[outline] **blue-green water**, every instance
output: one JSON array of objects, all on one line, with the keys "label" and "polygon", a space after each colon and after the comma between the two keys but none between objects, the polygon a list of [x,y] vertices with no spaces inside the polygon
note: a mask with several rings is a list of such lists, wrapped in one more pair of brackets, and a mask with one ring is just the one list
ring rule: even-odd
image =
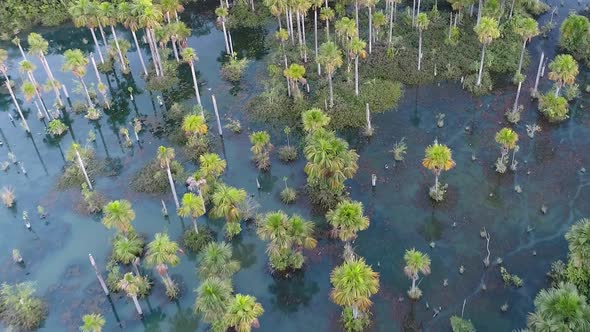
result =
[{"label": "blue-green water", "polygon": [[[564,233],[572,222],[590,214],[590,178],[579,170],[590,165],[590,117],[585,110],[590,104],[590,95],[584,92],[571,106],[571,119],[554,126],[540,118],[529,96],[541,49],[551,59],[556,53],[557,28],[545,39],[537,38],[528,46],[532,57],[520,102],[526,106],[521,123],[515,127],[520,137],[517,173],[496,174],[492,166],[500,151],[492,136],[506,124],[503,112],[513,102],[515,86],[498,83],[492,95],[479,98],[464,92],[457,81],[428,86],[408,87],[397,109],[374,117],[375,135],[369,140],[351,132],[344,136],[360,154],[358,175],[347,183],[352,198],[363,202],[372,225],[353,244],[380,275],[380,291],[374,298],[372,331],[400,331],[413,323],[428,331],[449,331],[448,317],[460,313],[466,298],[465,317],[471,319],[479,331],[507,331],[524,326],[536,292],[547,284],[545,274],[553,260],[566,258]],[[90,129],[97,131],[97,141],[91,144],[100,158],[109,157],[122,166],[118,175],[97,178],[95,188],[112,199],[130,199],[136,212],[134,227],[150,239],[154,233],[165,231],[178,240],[188,220],[161,217],[160,198],[173,207],[172,197],[138,194],[128,186],[132,175],[155,156],[157,146],[172,144],[151,134],[163,126],[162,116],[174,101],[194,102],[191,78],[186,67],[181,76],[183,81],[174,95],[164,95],[165,106],[159,107],[156,96],[145,91],[135,48],[128,53],[134,77],[112,74],[107,77],[115,108],[96,125],[72,113],[69,133],[59,140],[47,139],[43,123],[35,119],[35,110],[27,115],[33,134],[31,138],[8,121],[7,113],[14,109],[7,94],[0,94],[0,162],[12,151],[28,170],[25,176],[13,164],[6,173],[0,173],[0,186],[14,186],[18,204],[13,209],[0,208],[0,282],[35,281],[38,292],[50,306],[42,331],[76,331],[83,314],[101,311],[108,322],[104,330],[155,331],[203,331],[208,328],[191,311],[199,281],[195,271],[197,260],[192,254],[183,256],[179,265],[170,269],[172,277],[180,283],[183,296],[176,302],[169,302],[158,279],[149,298],[140,301],[146,315],[139,320],[129,299],[117,293],[110,302],[103,294],[86,256],[91,252],[104,269],[114,231],[105,229],[99,218],[82,215],[76,207],[80,198],[78,190],[58,191],[55,185],[64,168],[64,153],[73,141],[84,143]],[[249,98],[260,89],[266,67],[262,43],[268,31],[237,31],[232,34],[237,50],[258,59],[251,64],[238,88],[218,77],[224,37],[213,25],[213,4],[189,7],[182,17],[194,31],[188,43],[200,55],[197,65],[205,109],[212,111],[210,94],[215,93],[223,119],[240,118],[245,132],[237,136],[227,131],[223,140],[216,139],[213,149],[229,162],[223,179],[230,185],[246,189],[261,206],[259,212],[282,209],[290,213],[297,212],[317,223],[320,236],[327,227],[322,216],[314,214],[305,198],[294,206],[284,206],[279,199],[283,176],[289,177],[290,185],[301,188],[305,185],[304,160],[285,166],[273,154],[271,171],[260,175],[250,161],[248,130],[263,128],[271,131],[275,146],[284,144],[280,128],[250,120],[243,107]],[[329,273],[339,262],[343,243],[322,236],[318,247],[308,253],[304,271],[288,281],[275,279],[268,273],[265,243],[258,239],[252,225],[244,225],[244,232],[231,244],[243,267],[233,280],[236,292],[253,295],[265,308],[258,331],[339,331],[340,308],[329,301]],[[65,48],[82,48],[86,53],[94,49],[89,31],[68,26],[42,32],[51,45],[48,60],[59,80],[68,85],[74,100],[82,100],[82,95],[73,93],[73,76],[60,71]],[[444,203],[434,206],[426,193],[434,178],[421,165],[424,148],[436,138],[452,148],[457,166],[441,177],[450,186]],[[428,253],[432,260],[432,274],[420,281],[424,297],[413,306],[405,295],[410,283],[403,272],[403,251],[413,247]],[[487,246],[478,233],[484,225],[491,236],[490,246],[492,261],[501,256],[508,271],[524,278],[523,288],[504,287],[497,265],[483,266]],[[117,130],[139,115],[145,122],[141,147],[123,148]],[[395,164],[389,149],[404,136],[409,148],[405,161]],[[12,79],[20,80],[16,70],[20,55],[13,45],[3,44],[9,51]],[[543,129],[533,139],[527,138],[524,125],[537,122]],[[24,269],[12,263],[11,249],[19,248],[26,262]],[[560,21],[570,9],[582,8],[569,0],[557,8]],[[26,230],[20,216],[26,209],[31,217],[32,231]],[[44,205],[49,215],[44,221],[36,216],[36,205]],[[436,128],[435,114],[446,113],[444,128]],[[181,153],[177,157],[191,172],[196,167]],[[135,86],[135,105],[129,101],[126,89]],[[589,83],[586,69],[578,77],[582,87]],[[45,81],[40,65],[35,58],[37,80]],[[377,174],[377,188],[370,188],[371,174]],[[206,221],[216,229],[221,231],[222,221]],[[541,80],[541,91],[551,87],[546,77]],[[507,302],[509,311],[503,314],[499,306]],[[130,34],[122,30],[120,38],[131,40]],[[86,80],[96,81],[90,67]],[[261,190],[256,189],[256,176],[260,176]],[[540,19],[540,26],[549,19],[549,13]],[[542,204],[548,207],[547,215],[540,212]],[[432,308],[443,308],[435,318]],[[515,192],[514,185],[521,185],[522,193]],[[27,109],[35,107],[20,98]],[[466,271],[461,275],[458,271],[462,264]],[[176,189],[183,193],[182,183]]]}]

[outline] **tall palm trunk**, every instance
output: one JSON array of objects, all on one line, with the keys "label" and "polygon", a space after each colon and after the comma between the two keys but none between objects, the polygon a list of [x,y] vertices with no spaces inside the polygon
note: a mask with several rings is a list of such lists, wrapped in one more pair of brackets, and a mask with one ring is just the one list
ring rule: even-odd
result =
[{"label": "tall palm trunk", "polygon": [[421,69],[422,50],[422,29],[419,29],[419,42],[418,59],[418,71],[422,70]]},{"label": "tall palm trunk", "polygon": [[288,12],[288,16],[289,22],[291,29],[291,33],[290,38],[291,36],[291,42],[293,46],[295,42],[294,39],[294,35],[293,18],[292,11],[289,7]]},{"label": "tall palm trunk", "polygon": [[100,59],[102,64],[104,64],[104,60],[101,49],[100,50],[100,46],[98,43],[94,29],[95,28],[89,27],[89,29],[91,32],[95,45],[96,48]]},{"label": "tall palm trunk", "polygon": [[439,182],[440,170],[436,169],[434,173],[435,173],[435,192],[438,193],[439,189]]},{"label": "tall palm trunk", "polygon": [[327,40],[329,43],[330,39],[330,25],[329,20],[326,20],[326,32]]},{"label": "tall palm trunk", "polygon": [[194,228],[194,229],[197,234],[199,233],[198,230],[197,222],[196,218],[193,218],[192,221]]},{"label": "tall palm trunk", "polygon": [[372,6],[370,6],[368,7],[369,15],[369,54],[373,53],[372,52],[372,29],[373,31],[372,24]]},{"label": "tall palm trunk", "polygon": [[121,62],[121,67],[123,71],[127,71],[127,67],[119,45],[118,38],[115,29],[113,25],[110,26],[114,38],[118,54],[120,62]]},{"label": "tall palm trunk", "polygon": [[420,5],[420,0],[417,0],[416,14],[416,18],[420,13],[420,7],[421,3]]},{"label": "tall palm trunk", "polygon": [[329,72],[328,74],[329,82],[329,87],[330,103],[330,107],[332,107],[334,106],[333,97],[333,86],[332,77],[332,73]]},{"label": "tall palm trunk", "polygon": [[221,24],[222,22],[222,28],[224,36],[225,47],[227,55],[228,54],[230,54],[230,49],[228,40],[226,27],[225,24],[225,19],[222,19]]},{"label": "tall palm trunk", "polygon": [[153,29],[150,29],[151,35],[152,33],[152,38],[154,45],[155,53],[160,70],[161,75],[163,76],[164,74],[163,64],[161,58],[158,46],[158,44],[156,41],[155,33]]},{"label": "tall palm trunk", "polygon": [[[189,63],[191,68],[191,71],[193,82],[195,93],[197,100],[199,106],[202,106],[199,90],[198,86],[198,82],[196,76],[194,64],[195,63],[191,60]],[[204,116],[202,107],[201,109],[201,115],[203,115]]]},{"label": "tall palm trunk", "polygon": [[61,98],[61,95],[57,86],[55,82],[55,79],[51,70],[46,60],[45,56],[41,53],[39,56],[39,59],[50,81],[50,83],[54,92],[59,105],[62,106],[64,105]]},{"label": "tall palm trunk", "polygon": [[7,75],[6,71],[2,71],[3,74],[5,78],[5,83],[13,102],[22,120],[24,125],[27,132],[30,133],[31,131],[19,105],[14,93],[10,84],[10,81]]},{"label": "tall palm trunk", "polygon": [[172,37],[171,39],[174,55],[177,62],[180,62],[179,54],[176,41],[176,37]]},{"label": "tall palm trunk", "polygon": [[137,51],[145,76],[147,77],[148,73],[143,57],[138,41],[135,30],[131,30],[134,41]]},{"label": "tall palm trunk", "polygon": [[25,52],[24,51],[20,42],[18,42],[17,45],[21,54],[21,56],[22,56],[24,60],[28,60]]},{"label": "tall palm trunk", "polygon": [[556,84],[555,97],[559,97],[560,90],[562,86],[563,85],[559,82]]},{"label": "tall palm trunk", "polygon": [[164,74],[160,72],[160,68],[158,64],[157,51],[155,43],[153,39],[152,38],[151,33],[149,28],[146,28],[145,31],[147,37],[148,43],[150,47],[150,51],[152,56],[152,61],[153,61],[157,77],[158,76],[162,76]]},{"label": "tall palm trunk", "polygon": [[515,3],[515,0],[512,0],[510,9],[509,18],[512,18],[513,14],[514,7]]},{"label": "tall palm trunk", "polygon": [[136,295],[131,296],[131,297],[134,303],[137,312],[141,317],[143,314],[142,309],[138,301],[138,299]]},{"label": "tall palm trunk", "polygon": [[359,7],[358,0],[355,0],[355,18],[357,34],[360,38],[359,17]]},{"label": "tall palm trunk", "polygon": [[89,92],[86,84],[83,78],[84,77],[79,77],[81,83],[84,89],[87,98],[88,104],[89,102],[89,107],[94,107],[93,103],[89,94]]},{"label": "tall palm trunk", "polygon": [[298,10],[295,12],[296,16],[297,29],[298,37],[298,41],[299,47],[300,57],[303,58],[303,42],[301,24],[301,18]]},{"label": "tall palm trunk", "polygon": [[519,75],[521,72],[523,61],[525,51],[527,42],[526,38],[523,42],[523,44],[520,56],[518,70]]},{"label": "tall palm trunk", "polygon": [[482,76],[483,72],[484,61],[485,57],[485,49],[486,45],[484,43],[482,46],[482,50],[480,66],[476,85],[479,86],[481,85]]},{"label": "tall palm trunk", "polygon": [[102,81],[97,68],[93,53],[90,53],[90,57],[92,66],[98,83],[102,83]]},{"label": "tall palm trunk", "polygon": [[412,11],[412,27],[416,26],[415,25],[416,4],[416,0],[413,0]]},{"label": "tall palm trunk", "polygon": [[48,113],[48,111],[45,103],[39,91],[37,82],[32,72],[30,70],[27,74],[30,81],[34,86],[35,94],[44,111],[47,113]]},{"label": "tall palm trunk", "polygon": [[173,196],[177,210],[180,207],[176,192],[170,168],[169,163],[170,162],[166,161],[166,168],[169,182],[170,186]]},{"label": "tall palm trunk", "polygon": [[515,100],[513,107],[513,112],[517,112],[516,111],[518,107],[518,103],[521,90],[522,85],[522,81],[519,81],[518,85],[517,92]]},{"label": "tall palm trunk", "polygon": [[100,33],[101,33],[102,40],[105,47],[106,48],[108,48],[108,43],[107,45],[106,36],[103,27],[101,23],[98,23]]},{"label": "tall palm trunk", "polygon": [[319,62],[317,61],[318,53],[318,17],[317,6],[314,10],[314,35],[315,53],[315,57],[317,65],[318,75],[321,75],[321,66]]},{"label": "tall palm trunk", "polygon": [[355,95],[358,96],[359,94],[359,74],[358,69],[359,57],[358,53],[355,57]]},{"label": "tall palm trunk", "polygon": [[393,24],[394,18],[394,12],[393,12],[395,4],[392,6],[391,4],[390,7],[389,23],[389,27],[388,42],[391,47],[392,39]]},{"label": "tall palm trunk", "polygon": [[480,23],[483,7],[483,0],[479,0],[478,3],[478,9],[476,25],[478,25]]},{"label": "tall palm trunk", "polygon": [[89,189],[92,190],[93,190],[92,184],[87,173],[85,166],[81,157],[78,150],[76,149],[74,149],[76,154],[77,159],[80,169],[82,172],[84,176]]},{"label": "tall palm trunk", "polygon": [[307,45],[306,41],[305,22],[305,17],[302,13],[301,15],[302,34],[303,40],[303,44],[304,58],[304,62],[307,63]]}]

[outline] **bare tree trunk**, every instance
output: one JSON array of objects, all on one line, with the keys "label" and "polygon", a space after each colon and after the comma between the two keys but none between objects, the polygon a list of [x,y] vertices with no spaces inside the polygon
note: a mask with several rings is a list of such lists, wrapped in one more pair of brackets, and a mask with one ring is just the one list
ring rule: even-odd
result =
[{"label": "bare tree trunk", "polygon": [[133,295],[135,296],[131,296],[135,306],[137,312],[141,317],[143,314],[142,309],[138,301],[138,300],[137,296]]},{"label": "bare tree trunk", "polygon": [[24,60],[28,60],[26,54],[23,49],[19,41],[17,44],[17,45],[21,54],[21,56],[22,56]]},{"label": "bare tree trunk", "polygon": [[521,72],[523,61],[525,51],[527,42],[526,38],[523,43],[523,45],[520,56],[518,70],[519,75]]},{"label": "bare tree trunk", "polygon": [[176,43],[176,38],[173,37],[171,40],[174,54],[175,58],[177,62],[180,62],[179,54],[178,49]]},{"label": "bare tree trunk", "polygon": [[86,84],[83,78],[81,77],[80,76],[80,81],[84,89],[87,98],[88,104],[89,102],[89,107],[94,107],[93,103],[89,94],[89,92]]},{"label": "bare tree trunk", "polygon": [[297,26],[298,40],[300,57],[303,58],[303,43],[301,27],[301,20],[300,16],[299,11],[297,11],[295,12],[296,16],[296,22]]},{"label": "bare tree trunk", "polygon": [[317,6],[314,10],[314,33],[315,53],[315,57],[317,65],[318,72],[318,76],[321,75],[321,66],[319,62],[317,61],[318,55],[318,17]]},{"label": "bare tree trunk", "polygon": [[332,107],[334,106],[333,95],[333,86],[332,77],[332,73],[328,73],[329,83],[330,101],[330,107]]},{"label": "bare tree trunk", "polygon": [[121,61],[121,66],[123,71],[127,71],[127,66],[126,66],[124,58],[121,51],[116,32],[114,28],[115,27],[111,25],[111,31],[112,31],[116,46],[119,57],[120,63]]},{"label": "bare tree trunk", "polygon": [[89,28],[89,29],[91,32],[96,48],[98,52],[101,63],[103,63],[104,65],[104,60],[101,49],[98,43],[94,29],[95,28]]},{"label": "bare tree trunk", "polygon": [[360,38],[359,17],[359,7],[358,0],[355,0],[355,16],[356,26],[357,34]]},{"label": "bare tree trunk", "polygon": [[150,31],[152,35],[152,39],[154,44],[155,54],[157,59],[157,63],[159,66],[161,75],[163,76],[164,74],[163,64],[161,58],[159,51],[158,44],[156,41],[156,38],[155,33],[153,29],[150,29]]},{"label": "bare tree trunk", "polygon": [[391,47],[392,40],[393,24],[394,18],[394,14],[393,12],[395,4],[393,5],[394,6],[390,5],[389,26],[388,42],[390,46]]},{"label": "bare tree trunk", "polygon": [[[191,72],[193,81],[194,88],[198,104],[200,106],[202,106],[199,90],[198,86],[198,82],[196,76],[194,64],[195,63],[191,60],[189,63],[191,68]],[[204,116],[203,112],[203,108],[201,107],[201,115]]]},{"label": "bare tree trunk", "polygon": [[481,85],[482,76],[483,72],[484,61],[485,55],[485,49],[486,45],[484,44],[483,43],[482,50],[481,59],[477,83],[476,85],[479,86]]},{"label": "bare tree trunk", "polygon": [[134,41],[137,51],[145,76],[147,77],[148,73],[143,57],[138,41],[135,30],[131,30]]},{"label": "bare tree trunk", "polygon": [[540,59],[540,60],[536,77],[535,84],[533,90],[533,94],[536,94],[538,91],[538,86],[541,73],[542,66],[544,58],[544,52],[542,52]]},{"label": "bare tree trunk", "polygon": [[519,81],[518,85],[517,92],[515,100],[513,107],[513,112],[516,112],[518,107],[518,103],[521,90],[522,85],[522,81]]},{"label": "bare tree trunk", "polygon": [[289,22],[291,29],[291,33],[290,38],[291,36],[291,42],[293,46],[295,42],[294,39],[294,32],[292,11],[289,7],[288,12],[288,16]]},{"label": "bare tree trunk", "polygon": [[173,196],[177,210],[180,207],[174,183],[171,172],[170,168],[169,163],[170,162],[166,161],[166,168],[169,182]]},{"label": "bare tree trunk", "polygon": [[218,110],[216,99],[214,95],[212,95],[212,100],[217,123],[218,128],[218,132],[220,136],[223,136],[222,128],[220,119],[219,115]]},{"label": "bare tree trunk", "polygon": [[358,53],[355,57],[355,95],[358,96],[359,94],[359,76],[358,67],[359,57]]},{"label": "bare tree trunk", "polygon": [[372,6],[370,6],[368,7],[369,17],[369,54],[373,53],[372,52],[372,29],[373,31],[372,22]]},{"label": "bare tree trunk", "polygon": [[6,85],[13,102],[24,124],[25,128],[28,133],[32,132],[31,131],[19,105],[14,93],[10,84],[10,81],[5,70],[1,72],[4,74],[5,79],[5,83]]},{"label": "bare tree trunk", "polygon": [[192,220],[192,221],[194,228],[194,229],[197,234],[199,233],[198,230],[197,221],[194,217]]},{"label": "bare tree trunk", "polygon": [[478,9],[476,25],[478,25],[480,22],[482,14],[483,4],[483,0],[479,0],[478,5]]},{"label": "bare tree trunk", "polygon": [[97,68],[93,53],[90,53],[90,57],[91,61],[96,77],[99,84],[101,83],[101,80],[98,69]]},{"label": "bare tree trunk", "polygon": [[372,128],[370,116],[370,112],[369,103],[366,103],[366,118],[367,132],[369,132],[369,134],[372,130]]},{"label": "bare tree trunk", "polygon": [[231,54],[230,51],[228,40],[226,27],[225,24],[225,19],[222,19],[221,24],[222,22],[222,28],[224,36],[225,46],[226,52],[227,54]]},{"label": "bare tree trunk", "polygon": [[109,291],[104,280],[101,275],[97,267],[93,257],[90,253],[89,255],[89,259],[98,279],[101,286],[106,296],[107,295],[108,296],[109,295]]},{"label": "bare tree trunk", "polygon": [[105,33],[102,25],[99,22],[98,27],[99,25],[99,30],[101,34],[102,40],[105,47],[106,48],[108,48],[108,44],[106,40]]},{"label": "bare tree trunk", "polygon": [[419,41],[418,58],[418,71],[420,71],[421,67],[422,49],[422,29],[419,29]]},{"label": "bare tree trunk", "polygon": [[301,14],[301,20],[303,39],[303,44],[304,58],[304,62],[307,63],[307,46],[306,42],[305,23],[305,18],[303,14]]},{"label": "bare tree trunk", "polygon": [[59,88],[57,87],[55,78],[50,68],[44,55],[41,52],[39,58],[50,81],[58,102],[59,106],[64,106],[64,105],[61,99],[61,95],[59,91]]},{"label": "bare tree trunk", "polygon": [[93,190],[92,184],[86,171],[85,166],[81,157],[78,150],[76,148],[74,149],[76,154],[77,160],[79,164],[80,170],[82,171],[86,181],[90,190]]},{"label": "bare tree trunk", "polygon": [[151,33],[149,28],[146,28],[145,30],[148,42],[152,56],[152,61],[153,61],[156,73],[156,76],[160,76],[164,74],[160,72],[159,64],[158,66],[157,50],[155,45],[155,41],[152,38]]}]

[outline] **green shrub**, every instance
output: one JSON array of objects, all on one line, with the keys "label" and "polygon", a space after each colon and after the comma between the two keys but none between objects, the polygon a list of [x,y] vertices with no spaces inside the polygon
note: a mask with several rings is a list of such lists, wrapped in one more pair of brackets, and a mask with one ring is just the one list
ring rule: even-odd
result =
[{"label": "green shrub", "polygon": [[287,163],[296,160],[298,157],[298,153],[297,149],[293,146],[283,146],[278,149],[278,151],[279,159],[282,161]]},{"label": "green shrub", "polygon": [[228,61],[223,64],[221,70],[221,76],[225,79],[231,82],[235,82],[240,81],[246,68],[250,62],[247,58],[237,59],[237,57],[234,53],[234,55],[230,56]]},{"label": "green shrub", "polygon": [[450,319],[451,326],[453,332],[476,332],[476,330],[470,320],[468,320],[461,318],[457,316],[452,316]]},{"label": "green shrub", "polygon": [[19,330],[33,330],[39,327],[47,315],[46,306],[40,298],[34,296],[35,289],[32,283],[21,283],[13,285],[3,283],[0,289],[0,320],[8,327],[12,326]]},{"label": "green shrub", "polygon": [[198,233],[192,228],[187,229],[183,234],[182,238],[182,242],[185,247],[192,252],[199,253],[206,245],[215,240],[214,235],[211,229],[205,226],[206,227],[199,227]]},{"label": "green shrub", "polygon": [[60,136],[64,134],[67,130],[67,126],[59,119],[54,119],[48,123],[47,132],[51,135],[56,136]]},{"label": "green shrub", "polygon": [[294,189],[290,187],[286,187],[280,192],[281,201],[286,204],[291,204],[296,201],[297,197],[297,191]]},{"label": "green shrub", "polygon": [[361,311],[356,319],[354,318],[353,311],[351,307],[345,307],[341,315],[341,321],[343,325],[344,330],[348,332],[360,332],[365,331],[368,326],[369,326],[371,322],[370,317],[370,313]]},{"label": "green shrub", "polygon": [[559,122],[564,120],[569,117],[569,112],[567,100],[563,97],[559,96],[555,96],[555,94],[551,92],[541,96],[539,100],[539,109],[542,114],[547,118],[549,122]]},{"label": "green shrub", "polygon": [[[136,192],[151,193],[165,193],[170,192],[170,186],[169,184],[166,170],[161,168],[158,162],[155,160],[145,166],[136,173],[131,181],[131,186]],[[179,182],[184,183],[187,177],[183,167],[178,161],[174,160],[170,163],[171,172],[174,179]]]}]

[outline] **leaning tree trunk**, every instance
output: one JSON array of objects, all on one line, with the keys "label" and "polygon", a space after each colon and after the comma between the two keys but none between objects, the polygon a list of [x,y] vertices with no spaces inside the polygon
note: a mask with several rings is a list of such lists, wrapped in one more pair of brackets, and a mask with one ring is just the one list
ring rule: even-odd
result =
[{"label": "leaning tree trunk", "polygon": [[417,17],[420,13],[420,0],[417,0],[416,16]]},{"label": "leaning tree trunk", "polygon": [[515,0],[512,0],[510,11],[509,16],[509,18],[512,18],[513,14],[514,7],[515,3]]},{"label": "leaning tree trunk", "polygon": [[226,27],[225,25],[225,21],[223,18],[221,22],[222,24],[222,28],[224,36],[225,45],[226,53],[229,54],[230,54],[230,49],[228,40]]},{"label": "leaning tree trunk", "polygon": [[169,163],[170,162],[166,161],[166,168],[169,182],[170,186],[173,196],[177,210],[180,207],[173,180],[170,168]]},{"label": "leaning tree trunk", "polygon": [[484,61],[485,57],[485,49],[486,45],[484,43],[482,46],[482,50],[480,66],[476,85],[479,86],[481,85],[482,76],[483,72]]},{"label": "leaning tree trunk", "polygon": [[516,96],[515,101],[513,107],[513,112],[516,112],[518,107],[518,103],[521,90],[522,85],[522,81],[519,81]]},{"label": "leaning tree trunk", "polygon": [[91,32],[96,48],[98,52],[99,56],[100,59],[102,64],[105,62],[103,57],[102,52],[98,43],[94,29],[95,28],[89,28],[89,29]]},{"label": "leaning tree trunk", "polygon": [[135,30],[131,30],[134,41],[137,51],[145,76],[147,77],[148,73],[143,57],[141,51],[136,34],[136,32]]},{"label": "leaning tree trunk", "polygon": [[518,73],[520,74],[521,72],[523,61],[525,51],[527,42],[526,38],[523,43],[523,44],[520,56],[518,68]]},{"label": "leaning tree trunk", "polygon": [[61,99],[61,95],[59,91],[59,88],[57,87],[55,78],[43,53],[40,53],[39,58],[39,59],[42,64],[47,75],[51,82],[51,85],[53,89],[56,96],[56,98],[60,106],[64,105]]},{"label": "leaning tree trunk", "polygon": [[174,37],[172,38],[171,39],[172,45],[175,58],[177,62],[180,62],[179,54],[178,49],[176,43],[176,38]]},{"label": "leaning tree trunk", "polygon": [[372,29],[373,31],[372,24],[372,7],[370,6],[368,7],[369,15],[369,54],[373,53],[372,52]]},{"label": "leaning tree trunk", "polygon": [[333,86],[332,77],[332,73],[329,72],[328,74],[329,82],[329,87],[330,103],[330,107],[332,107],[334,106],[333,95]]},{"label": "leaning tree trunk", "polygon": [[476,25],[478,25],[480,22],[482,13],[483,5],[483,0],[479,0],[478,5],[478,9]]},{"label": "leaning tree trunk", "polygon": [[143,314],[142,309],[138,301],[138,299],[136,295],[131,296],[131,297],[134,303],[137,312],[141,317]]},{"label": "leaning tree trunk", "polygon": [[150,30],[152,34],[152,38],[154,45],[157,62],[159,66],[161,75],[164,76],[164,72],[163,63],[160,54],[158,46],[158,44],[156,41],[155,31],[152,29],[150,29]]},{"label": "leaning tree trunk", "polygon": [[115,27],[111,25],[111,31],[112,31],[116,46],[119,57],[120,63],[121,61],[121,66],[123,71],[127,71],[127,66],[126,66],[124,58],[121,51],[116,32],[114,28]]},{"label": "leaning tree trunk", "polygon": [[[195,70],[194,63],[191,59],[189,63],[190,64],[192,77],[193,81],[194,88],[197,100],[199,106],[202,106],[201,100],[199,91],[198,86],[198,82],[196,76]],[[202,107],[201,108],[201,115],[203,115],[204,116]]]},{"label": "leaning tree trunk", "polygon": [[83,78],[81,77],[80,76],[80,81],[84,89],[87,98],[88,104],[89,102],[89,107],[94,107],[93,103],[89,94],[89,92],[86,84]]},{"label": "leaning tree trunk", "polygon": [[152,57],[152,61],[153,61],[157,77],[158,76],[163,76],[163,72],[160,72],[160,68],[158,64],[158,59],[157,54],[158,52],[154,41],[151,35],[150,29],[146,28],[145,30],[148,42],[150,46],[150,49]]},{"label": "leaning tree trunk", "polygon": [[25,128],[28,133],[32,132],[31,131],[19,105],[14,93],[10,84],[10,81],[7,75],[6,71],[3,71],[4,76],[6,85],[13,102],[24,124]]},{"label": "leaning tree trunk", "polygon": [[105,34],[102,24],[99,23],[98,26],[99,26],[99,30],[101,34],[102,40],[105,47],[106,48],[108,48],[108,43],[107,43]]},{"label": "leaning tree trunk", "polygon": [[81,157],[78,150],[76,149],[74,149],[76,154],[77,159],[80,169],[82,172],[84,176],[90,190],[93,190],[92,184],[86,171],[85,166]]}]

